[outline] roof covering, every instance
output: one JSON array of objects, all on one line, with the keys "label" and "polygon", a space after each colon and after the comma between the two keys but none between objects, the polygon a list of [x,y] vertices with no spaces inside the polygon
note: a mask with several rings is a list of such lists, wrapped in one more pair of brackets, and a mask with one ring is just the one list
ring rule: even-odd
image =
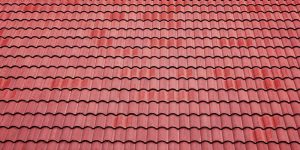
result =
[{"label": "roof covering", "polygon": [[0,8],[0,149],[114,149],[118,150],[125,149],[169,149],[242,150],[300,150],[300,91],[300,41],[300,1],[294,0],[79,0],[1,0]]}]

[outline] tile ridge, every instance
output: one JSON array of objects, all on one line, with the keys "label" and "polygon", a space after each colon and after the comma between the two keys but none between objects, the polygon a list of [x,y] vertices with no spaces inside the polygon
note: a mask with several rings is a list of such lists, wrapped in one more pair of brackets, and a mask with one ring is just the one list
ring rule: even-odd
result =
[{"label": "tile ridge", "polygon": [[281,104],[285,103],[286,104],[290,104],[295,103],[300,104],[300,100],[259,100],[261,101],[253,100],[241,100],[237,101],[231,100],[212,100],[208,101],[202,100],[195,101],[197,100],[167,100],[163,101],[147,100],[149,101],[143,100],[138,100],[140,101],[134,100],[88,100],[84,100],[82,99],[78,100],[70,99],[72,100],[62,99],[48,99],[50,100],[41,99],[37,100],[33,99],[25,100],[27,99],[14,100],[16,99],[10,99],[6,100],[0,99],[0,102],[9,103],[33,103],[31,102],[40,103],[60,103],[62,102],[69,103],[73,102],[78,103],[128,103],[138,103],[136,104],[144,103],[148,104],[153,103],[159,104],[162,103],[171,104],[169,103],[174,103],[178,104],[183,103],[194,103],[199,104],[203,103],[208,104],[215,103],[219,104],[224,103],[228,104],[233,103],[238,103],[236,104],[244,103],[248,104],[255,103],[261,104],[262,103],[266,103],[270,104],[272,103]]},{"label": "tile ridge", "polygon": [[97,116],[101,115],[104,116],[178,116],[199,116],[197,117],[204,116],[230,116],[228,117],[236,116],[240,116],[238,117],[245,116],[261,116],[259,117],[266,116],[276,116],[283,117],[287,116],[291,117],[300,116],[300,113],[292,113],[294,114],[288,113],[282,113],[284,114],[276,113],[250,113],[230,113],[232,114],[224,113],[178,113],[167,113],[169,114],[163,113],[100,113],[90,113],[92,112],[86,113],[81,113],[83,112],[75,113],[70,113],[72,112],[65,113],[59,112],[55,113],[49,112],[34,112],[36,113],[28,112],[23,112],[25,113],[19,112],[7,112],[3,113],[0,113],[0,116],[4,116],[8,115],[12,116],[17,115],[25,116],[26,115],[36,116],[37,115],[41,115],[43,116],[50,115],[54,116],[59,115],[68,116],[66,115],[79,116],[79,115],[86,116],[90,116],[88,115]]},{"label": "tile ridge", "polygon": [[243,11],[245,10],[239,11],[208,11],[204,10],[200,11],[163,11],[165,10],[159,11],[131,11],[133,10],[125,11],[104,11],[100,10],[96,11],[93,10],[89,11],[84,10],[80,11],[76,10],[72,11],[68,10],[64,11],[60,10],[53,11],[55,10],[39,10],[41,11],[35,10],[16,10],[18,11],[12,10],[0,10],[0,13],[127,13],[125,14],[134,13],[155,13],[178,14],[195,14],[214,13],[224,13],[222,14],[229,13],[297,13],[299,12],[294,10],[288,11],[284,10],[280,11],[276,10],[272,11],[271,10],[261,11]]},{"label": "tile ridge", "polygon": [[165,77],[107,77],[109,76],[101,77],[91,77],[83,76],[85,77],[79,76],[25,76],[0,76],[0,79],[16,79],[14,80],[21,79],[86,79],[93,80],[98,79],[102,80],[107,79],[113,80],[114,79],[125,80],[123,79],[130,80],[201,80],[199,79],[206,80],[210,79],[217,80],[230,80],[228,79],[235,80],[245,80],[249,79],[254,80],[264,80],[268,79],[273,80],[277,79],[284,80],[291,80],[300,79],[300,76],[292,77],[167,77],[169,78]]},{"label": "tile ridge", "polygon": [[246,89],[240,88],[199,88],[179,88],[177,89],[173,88],[167,89],[147,88],[139,88],[141,89],[133,88],[41,88],[35,87],[33,88],[0,88],[0,91],[35,91],[33,90],[43,91],[47,90],[48,91],[55,91],[53,90],[63,91],[67,90],[68,91],[148,91],[146,92],[154,91],[158,92],[163,91],[173,91],[177,92],[182,91],[226,91],[271,91],[292,91],[296,92],[300,91],[300,89],[294,88],[250,88]]},{"label": "tile ridge", "polygon": [[247,27],[243,28],[239,27],[234,28],[230,27],[225,28],[223,27],[217,28],[213,27],[207,28],[209,27],[195,28],[180,28],[182,27],[174,28],[173,27],[167,28],[159,28],[155,27],[149,28],[142,28],[138,27],[134,28],[128,27],[130,28],[120,27],[119,28],[113,27],[110,28],[106,27],[0,27],[0,30],[99,30],[97,29],[102,30],[177,30],[175,31],[181,30],[185,30],[183,31],[190,30],[194,31],[197,30],[290,30],[296,30],[300,29],[300,27],[294,27],[296,28],[290,27],[283,28],[281,27]]},{"label": "tile ridge", "polygon": [[140,59],[150,59],[154,58],[159,59],[169,59],[173,58],[175,59],[184,58],[186,59],[191,58],[195,59],[200,58],[204,59],[209,58],[215,59],[213,58],[242,58],[240,59],[245,58],[251,59],[254,58],[259,59],[263,58],[268,59],[274,58],[275,59],[284,58],[286,59],[291,58],[296,59],[300,58],[300,54],[299,56],[257,56],[248,56],[244,55],[240,56],[235,55],[231,56],[228,55],[222,56],[217,55],[217,56],[174,56],[123,56],[99,55],[63,55],[65,54],[59,55],[23,55],[17,54],[19,55],[14,55],[8,54],[10,55],[0,55],[0,58],[120,58],[124,59],[126,58],[133,59],[137,58]]},{"label": "tile ridge", "polygon": [[157,127],[153,126],[143,127],[145,126],[140,126],[136,127],[130,126],[125,127],[121,126],[93,126],[95,127],[87,126],[60,126],[54,125],[56,126],[0,126],[0,130],[1,128],[4,129],[124,129],[122,130],[131,129],[135,130],[140,129],[145,129],[145,130],[149,129],[153,129],[157,130],[162,129],[167,130],[174,129],[178,130],[185,129],[193,129],[200,130],[204,129],[211,130],[215,129],[218,130],[225,130],[223,129],[230,130],[236,130],[234,129],[243,130],[288,130],[299,130],[300,128],[300,127],[255,127],[218,127],[216,126],[212,127],[204,126],[198,127],[194,126],[190,127],[177,127],[173,126],[169,127],[161,126]]},{"label": "tile ridge", "polygon": [[204,21],[211,22],[236,22],[238,21],[243,22],[247,21],[251,22],[255,21],[259,22],[263,21],[268,22],[272,21],[273,22],[277,22],[279,21],[284,22],[289,21],[294,22],[298,21],[299,23],[300,19],[41,19],[43,18],[38,19],[30,18],[32,19],[22,18],[24,19],[15,18],[13,19],[7,18],[5,19],[0,19],[0,21],[38,21],[36,22],[43,21],[69,21],[67,22],[73,21],[77,22],[84,21],[119,21],[117,22],[124,21],[128,22],[132,21],[136,22],[139,21],[146,22],[144,21],[157,22],[198,22],[206,22]]},{"label": "tile ridge", "polygon": [[124,49],[128,48],[135,49],[135,48],[144,49],[144,48],[151,49],[156,48],[154,49],[159,49],[166,48],[164,49],[173,48],[212,48],[212,49],[215,48],[280,48],[284,49],[287,48],[291,49],[296,48],[300,48],[300,46],[299,45],[291,46],[98,46],[94,45],[90,46],[82,45],[84,46],[72,45],[36,45],[38,46],[32,45],[27,45],[29,46],[23,45],[1,45],[0,48],[14,48],[12,49],[19,48],[36,48],[34,49],[41,48],[81,48],[86,48],[90,49],[95,48],[107,48],[120,48]]},{"label": "tile ridge", "polygon": [[39,66],[35,65],[30,66],[26,65],[20,65],[22,66],[14,65],[4,65],[2,66],[0,65],[1,70],[3,68],[57,68],[55,69],[62,68],[66,68],[64,69],[71,68],[84,68],[82,69],[90,68],[97,69],[95,68],[108,69],[106,68],[114,69],[119,68],[117,69],[122,69],[126,68],[131,69],[137,68],[138,69],[154,69],[152,68],[160,69],[164,68],[165,69],[177,69],[181,68],[186,69],[192,68],[190,69],[197,69],[201,68],[203,69],[207,69],[209,68],[214,69],[218,68],[223,69],[229,68],[230,69],[256,69],[254,68],[261,69],[265,69],[263,68],[270,69],[275,69],[273,68],[280,69],[300,69],[300,67],[296,66],[241,66],[200,66],[194,67],[196,66],[186,66],[188,67],[182,66],[177,66],[179,67],[171,66],[167,66],[169,67],[163,66],[158,67],[156,66],[150,66],[152,67],[144,66],[102,66],[54,66],[48,65],[50,66],[42,65]]},{"label": "tile ridge", "polygon": [[263,141],[239,141],[241,140],[232,141],[226,140],[222,141],[214,140],[216,141],[202,140],[201,141],[197,140],[185,141],[187,140],[181,141],[170,140],[168,141],[162,140],[152,141],[154,140],[149,141],[145,141],[139,140],[135,141],[129,140],[113,140],[115,141],[107,140],[90,140],[92,141],[84,140],[79,141],[77,140],[46,140],[48,141],[44,140],[1,140],[0,143],[16,143],[20,142],[25,143],[53,143],[51,142],[60,143],[104,143],[130,143],[134,144],[141,143],[145,144],[152,143],[156,144],[163,143],[168,143],[166,144],[174,143],[178,143],[176,144],[183,143],[189,143],[187,144],[195,143],[199,143],[199,144],[203,143],[207,143],[214,144],[212,143],[227,144],[225,143],[237,144],[242,143],[240,144],[245,144],[249,143],[256,144],[262,143],[263,144],[300,144],[300,142],[298,141],[267,141],[269,142]]},{"label": "tile ridge", "polygon": [[113,37],[115,36],[108,37],[100,36],[102,37],[94,36],[0,36],[0,39],[115,39],[113,40],[120,39],[167,39],[165,40],[174,39],[185,39],[183,40],[190,39],[194,39],[192,40],[199,39],[236,39],[234,40],[243,39],[262,39],[260,40],[267,39],[300,39],[300,37],[296,36],[274,36],[256,37],[138,37],[140,36],[133,37],[129,36],[123,37]]},{"label": "tile ridge", "polygon": [[91,3],[77,4],[73,4],[67,3],[69,4],[57,3],[0,3],[0,6],[6,6],[4,5],[13,6],[20,6],[24,5],[27,6],[31,5],[36,6],[190,6],[188,7],[197,6],[195,7],[204,6],[206,7],[211,6],[299,6],[300,4],[99,4]]}]

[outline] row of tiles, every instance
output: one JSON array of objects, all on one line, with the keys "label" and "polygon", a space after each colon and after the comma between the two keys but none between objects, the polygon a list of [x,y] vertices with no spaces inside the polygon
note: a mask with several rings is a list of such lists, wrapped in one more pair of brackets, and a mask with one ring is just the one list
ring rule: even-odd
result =
[{"label": "row of tiles", "polygon": [[286,143],[294,142],[298,143],[300,140],[299,133],[300,131],[295,129],[239,129],[237,128],[232,130],[224,128],[225,129],[209,129],[205,128],[201,129],[187,129],[183,128],[179,129],[173,129],[175,128],[167,129],[161,128],[157,129],[151,128],[147,129],[141,128],[137,129],[129,128],[124,129],[120,128],[116,129],[110,128],[98,128],[94,129],[88,128],[82,129],[78,128],[74,129],[66,128],[56,128],[52,129],[46,128],[31,128],[33,129],[23,128],[18,129],[16,128],[9,128],[11,129],[0,128],[0,132],[2,136],[0,137],[0,141],[60,141],[58,142],[67,141],[90,141],[88,142],[97,141],[101,142],[101,141],[142,142],[189,142],[199,142],[204,141],[215,142],[213,141],[223,142],[227,141],[234,142],[238,141],[241,142],[288,142]]},{"label": "row of tiles", "polygon": [[0,122],[0,128],[72,128],[70,129],[79,128],[88,128],[92,129],[101,128],[126,128],[137,129],[141,128],[156,129],[160,128],[169,129],[178,129],[182,128],[187,129],[232,129],[230,130],[239,129],[299,129],[300,125],[300,115],[293,116],[265,115],[261,116],[257,115],[208,115],[182,115],[178,116],[174,115],[145,115],[105,115],[101,114],[95,115],[70,114],[66,115],[60,114],[28,114],[24,115],[20,114],[11,115],[7,114],[1,117]]},{"label": "row of tiles", "polygon": [[[272,102],[254,102],[250,103],[242,102],[238,103],[234,102],[224,102],[218,103],[212,100],[210,103],[184,102],[177,103],[173,102],[168,103],[164,102],[157,103],[151,102],[150,103],[144,102],[136,103],[138,102],[100,102],[90,101],[86,100],[85,102],[64,101],[56,102],[39,102],[35,101],[25,102],[24,101],[18,102],[5,102],[1,101],[0,104],[0,114],[85,114],[83,115],[91,114],[95,115],[100,114],[113,114],[115,115],[120,114],[129,115],[127,114],[140,115],[187,115],[191,114],[198,115],[208,115],[212,114],[221,115],[292,115],[300,115],[300,102],[284,102],[278,103]],[[300,121],[296,121],[299,122],[300,126]]]},{"label": "row of tiles", "polygon": [[52,20],[43,19],[37,20],[31,19],[15,20],[7,19],[3,20],[4,22],[0,24],[0,28],[4,28],[21,27],[25,28],[34,27],[39,27],[44,28],[42,27],[72,28],[70,27],[77,28],[142,28],[146,29],[159,28],[167,28],[165,29],[174,28],[198,28],[202,29],[203,28],[213,29],[226,28],[224,29],[230,28],[234,29],[239,28],[288,28],[298,29],[300,25],[300,20],[280,19],[282,20],[258,20],[254,19],[250,20],[246,19],[238,20],[212,20],[210,19],[206,20],[200,19],[202,20],[164,20],[150,21],[131,19],[133,20],[109,20],[105,21],[100,19],[96,20],[91,20],[83,19],[79,20],[74,18],[67,19],[61,20],[56,19]]},{"label": "row of tiles", "polygon": [[238,38],[251,39],[256,38],[260,39],[285,38],[296,38],[300,36],[300,29],[238,29],[234,30],[220,29],[197,29],[180,29],[176,30],[162,29],[136,29],[138,30],[132,29],[80,29],[76,30],[72,29],[42,29],[44,30],[39,29],[31,30],[33,29],[23,30],[1,30],[0,36],[4,38],[18,38],[16,37],[22,38],[29,37],[27,38],[40,37],[62,37],[69,38],[73,37],[82,38],[125,38],[134,38],[139,39],[145,38],[152,39],[156,38],[158,39],[169,38],[177,39],[175,38],[188,39],[218,38],[220,39],[225,38],[229,39],[234,38]]},{"label": "row of tiles", "polygon": [[85,0],[81,2],[76,0],[65,1],[57,0],[51,1],[53,0],[45,0],[47,1],[41,0],[33,0],[35,1],[29,0],[15,0],[17,1],[9,2],[10,3],[18,3],[16,4],[25,3],[43,3],[50,4],[48,3],[61,4],[78,4],[76,5],[85,4],[115,4],[113,5],[122,4],[147,4],[151,5],[156,4],[167,4],[186,5],[199,4],[203,5],[207,5],[228,4],[232,5],[233,4],[245,4],[245,5],[249,4],[264,5],[273,4],[277,5],[282,4],[299,4],[299,2],[292,0],[250,0],[246,1],[234,0],[215,0],[211,1],[193,0],[148,0],[119,0],[107,1],[89,0]]},{"label": "row of tiles", "polygon": [[198,90],[200,91],[192,90],[182,90],[178,91],[174,90],[166,91],[168,90],[149,90],[151,91],[143,90],[119,90],[113,89],[109,90],[104,89],[100,90],[96,89],[91,90],[69,89],[22,89],[24,90],[16,89],[12,90],[10,89],[0,90],[1,100],[4,101],[36,100],[46,100],[44,101],[53,100],[57,101],[60,100],[74,100],[76,101],[90,99],[88,100],[101,101],[134,101],[138,102],[143,101],[155,101],[157,102],[162,101],[166,102],[173,101],[197,101],[195,102],[204,101],[208,102],[213,101],[277,101],[299,101],[300,94],[299,90],[235,90]]},{"label": "row of tiles", "polygon": [[248,68],[224,68],[226,69],[218,68],[206,68],[208,69],[200,68],[195,69],[193,68],[181,68],[177,69],[173,68],[141,68],[143,69],[135,68],[131,69],[127,68],[89,68],[38,68],[32,67],[34,68],[4,68],[0,69],[0,80],[2,81],[3,78],[43,78],[45,79],[50,78],[62,78],[70,79],[75,78],[86,79],[112,79],[116,78],[123,79],[157,79],[161,78],[168,79],[188,79],[192,78],[197,79],[217,79],[221,78],[226,79],[230,78],[235,79],[265,79],[270,78],[271,79],[299,78],[300,72],[299,68],[252,68],[254,69]]},{"label": "row of tiles", "polygon": [[277,58],[273,57],[269,58],[264,57],[260,58],[255,57],[249,58],[239,58],[237,57],[233,58],[227,57],[223,58],[219,57],[195,58],[191,57],[185,58],[155,58],[157,57],[149,58],[119,58],[115,58],[109,57],[105,58],[101,57],[97,58],[93,57],[87,58],[79,58],[75,57],[69,58],[65,57],[61,58],[49,58],[34,57],[36,58],[28,57],[24,58],[20,57],[14,58],[0,59],[1,67],[6,66],[50,66],[54,67],[55,66],[74,67],[78,66],[103,67],[111,68],[115,67],[118,68],[123,67],[127,68],[136,67],[138,68],[143,67],[150,68],[148,67],[177,68],[179,67],[184,68],[188,67],[192,68],[227,67],[227,68],[231,67],[235,68],[252,67],[297,67],[297,69],[300,65],[300,57],[281,57]]},{"label": "row of tiles", "polygon": [[182,58],[189,57],[199,58],[212,57],[222,57],[220,58],[228,57],[232,57],[235,61],[234,57],[238,58],[241,57],[295,57],[300,56],[300,47],[288,48],[289,47],[281,48],[234,48],[230,48],[222,47],[220,48],[216,47],[214,48],[137,48],[133,49],[129,48],[74,48],[26,48],[18,48],[17,50],[12,48],[1,48],[0,57],[17,56],[25,56],[29,57],[38,56],[44,57],[49,56],[49,57],[58,56],[65,57],[63,56],[72,57],[95,57],[93,58],[102,57],[126,57],[130,58],[139,57],[141,58],[146,57],[152,57],[163,58],[161,57],[169,58],[173,57],[177,58],[184,57]]},{"label": "row of tiles", "polygon": [[8,79],[0,79],[0,88],[5,89],[13,89],[17,88],[24,89],[28,88],[31,89],[43,89],[47,88],[52,89],[52,88],[65,89],[72,89],[76,88],[81,89],[119,89],[119,90],[123,89],[134,90],[132,89],[143,90],[219,90],[217,89],[229,90],[233,89],[238,90],[277,90],[281,89],[286,90],[286,89],[291,90],[291,89],[296,90],[300,89],[300,78],[290,79],[226,79],[126,79],[128,78],[120,79],[117,78],[113,79],[82,79],[78,78],[74,79],[50,79],[52,78],[44,79],[14,79],[10,78]]},{"label": "row of tiles", "polygon": [[87,149],[110,150],[138,150],[142,149],[147,150],[179,150],[183,149],[188,150],[283,150],[281,149],[288,150],[295,150],[300,149],[300,144],[296,143],[289,144],[285,143],[278,143],[280,144],[272,143],[254,143],[250,142],[246,143],[237,142],[233,143],[229,142],[222,143],[218,142],[211,143],[207,142],[196,143],[198,142],[187,143],[183,142],[179,143],[174,142],[166,143],[168,142],[153,143],[151,142],[147,143],[139,142],[135,143],[127,142],[129,143],[115,142],[84,142],[80,143],[76,142],[36,142],[38,143],[32,142],[6,142],[1,144],[0,145],[0,149],[13,150],[17,149],[46,150],[50,150],[54,149],[59,150],[82,150]]},{"label": "row of tiles", "polygon": [[300,10],[300,5],[288,4],[263,5],[247,4],[249,5],[241,4],[227,4],[209,5],[197,4],[197,3],[189,5],[159,4],[151,5],[135,4],[129,5],[131,4],[123,4],[119,5],[109,4],[108,5],[104,4],[93,4],[71,5],[57,4],[57,5],[33,3],[20,5],[4,5],[3,2],[0,6],[0,10],[5,11],[18,11],[16,10],[25,11],[146,11],[144,10],[151,11],[161,11],[172,12],[188,11],[190,12],[195,11],[202,12],[213,11],[217,12],[232,11],[246,11],[250,12],[265,11],[296,11]]},{"label": "row of tiles", "polygon": [[289,47],[299,47],[299,38],[267,38],[262,40],[261,38],[246,38],[248,39],[240,38],[220,38],[222,39],[214,38],[213,39],[207,38],[203,39],[199,38],[192,39],[192,38],[185,39],[179,38],[178,39],[174,38],[169,39],[163,38],[158,39],[158,38],[151,39],[147,38],[146,39],[136,38],[95,38],[91,39],[87,38],[83,39],[79,38],[74,39],[70,38],[49,38],[44,38],[18,38],[12,39],[8,38],[4,39],[0,39],[0,47],[11,47],[9,46],[17,47],[41,47],[39,48],[48,47],[82,47],[86,48],[93,47],[97,47],[101,48],[106,47],[138,47],[142,48],[144,47],[148,48],[153,47],[166,47],[164,48],[173,47],[190,47],[192,48],[197,47],[202,48],[206,47],[210,48],[219,47],[263,47],[282,47],[280,48]]},{"label": "row of tiles", "polygon": [[111,150],[138,150],[142,149],[153,150],[178,150],[182,149],[189,150],[244,150],[282,150],[280,149],[289,150],[296,150],[300,148],[300,144],[294,143],[289,144],[285,143],[278,143],[280,144],[272,143],[250,143],[252,142],[244,143],[237,142],[235,143],[227,142],[223,143],[215,142],[214,143],[206,142],[196,143],[198,142],[186,143],[185,142],[179,143],[173,142],[167,143],[163,142],[159,143],[146,143],[140,142],[136,143],[108,142],[101,142],[103,143],[95,142],[84,142],[80,143],[76,142],[58,142],[60,143],[54,142],[25,142],[27,143],[21,142],[4,142],[6,143],[0,144],[0,148],[3,148],[8,150],[21,149],[25,149],[50,150],[54,149],[61,150],[81,150],[88,149]]},{"label": "row of tiles", "polygon": [[142,12],[144,11],[138,12],[124,12],[113,11],[109,12],[88,13],[82,12],[28,12],[6,13],[2,12],[0,18],[3,19],[72,19],[95,19],[126,20],[131,20],[129,19],[139,20],[194,20],[192,19],[199,20],[245,20],[249,19],[250,20],[254,19],[259,20],[300,20],[300,15],[296,12],[209,12],[211,13],[198,12],[190,13],[185,11],[176,13],[172,12]]}]

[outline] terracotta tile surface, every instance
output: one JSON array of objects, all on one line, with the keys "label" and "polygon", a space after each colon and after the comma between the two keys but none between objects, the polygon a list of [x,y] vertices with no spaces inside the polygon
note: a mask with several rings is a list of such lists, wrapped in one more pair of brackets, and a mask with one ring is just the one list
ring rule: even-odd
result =
[{"label": "terracotta tile surface", "polygon": [[113,149],[117,150],[126,149],[173,150],[177,149],[212,150],[300,150],[300,1],[295,0],[114,0],[5,0],[0,2],[0,149],[46,149],[50,150],[59,149]]}]

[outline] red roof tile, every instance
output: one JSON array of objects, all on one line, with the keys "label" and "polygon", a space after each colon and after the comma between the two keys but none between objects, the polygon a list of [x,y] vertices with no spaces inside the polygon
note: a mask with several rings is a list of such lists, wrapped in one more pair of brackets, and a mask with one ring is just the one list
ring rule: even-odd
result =
[{"label": "red roof tile", "polygon": [[193,149],[218,150],[222,149],[255,150],[300,150],[300,29],[299,0],[250,0],[245,1],[233,0],[130,0],[84,1],[70,0],[66,1],[54,0],[41,1],[37,0],[0,1],[0,135],[0,149],[149,149]]}]

